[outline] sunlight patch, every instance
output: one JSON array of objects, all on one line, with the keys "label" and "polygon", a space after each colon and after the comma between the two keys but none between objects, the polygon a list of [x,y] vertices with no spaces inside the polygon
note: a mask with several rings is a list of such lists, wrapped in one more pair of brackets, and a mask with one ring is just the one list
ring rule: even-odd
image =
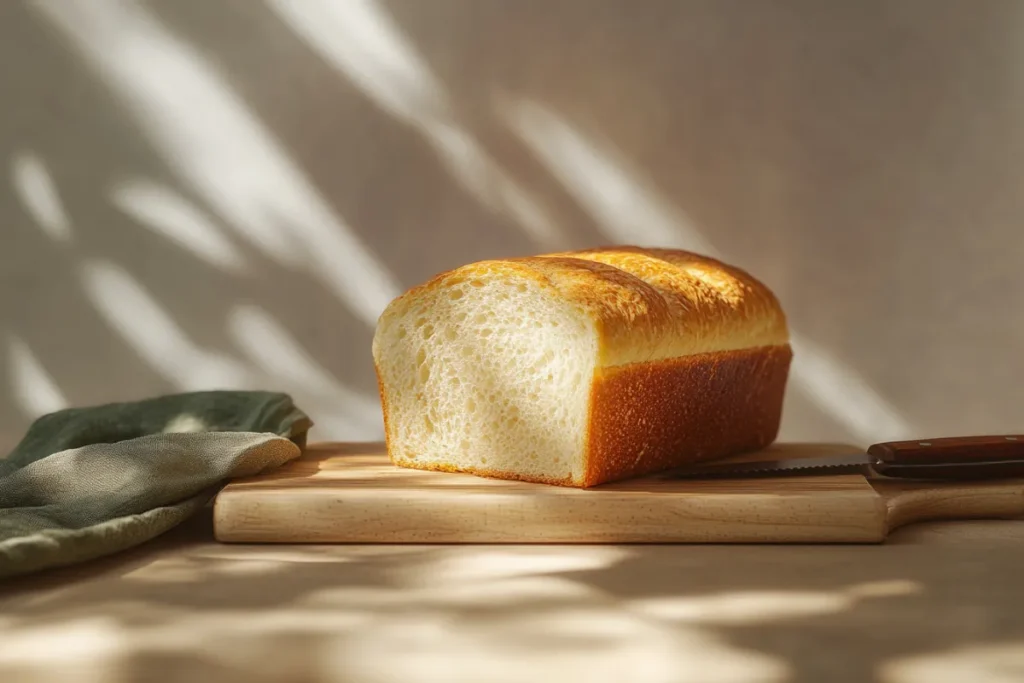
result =
[{"label": "sunlight patch", "polygon": [[441,81],[381,6],[373,0],[347,0],[343,2],[294,2],[290,0],[268,0],[268,4],[290,28],[382,109],[420,133],[453,177],[483,205],[496,213],[509,216],[544,250],[560,250],[568,247],[568,240],[538,199],[532,196],[501,167],[475,138],[458,123]]},{"label": "sunlight patch", "polygon": [[91,260],[84,263],[80,271],[84,292],[100,314],[134,351],[178,389],[190,391],[227,388],[248,388],[254,384],[252,375],[246,368],[235,360],[222,354],[202,349],[195,345],[172,317],[126,270],[107,261]]},{"label": "sunlight patch", "polygon": [[207,425],[204,420],[199,417],[192,415],[186,414],[177,416],[171,419],[163,429],[163,433],[196,433],[201,432],[207,429]]},{"label": "sunlight patch", "polygon": [[842,593],[787,591],[771,592],[740,592],[718,595],[691,597],[668,597],[635,601],[631,606],[640,613],[656,618],[705,625],[727,625],[734,626],[758,624],[800,617],[839,613],[850,607],[853,602],[850,597]]},{"label": "sunlight patch", "polygon": [[895,659],[879,667],[878,680],[888,683],[1020,683],[1024,678],[1024,647],[1018,641],[1010,643],[963,646],[943,651]]},{"label": "sunlight patch", "polygon": [[[122,629],[114,619],[95,617],[86,619],[66,619],[60,624],[51,624],[47,626],[22,626],[17,629],[11,629],[3,634],[4,647],[0,649],[0,665],[7,666],[15,665],[54,666],[95,664],[95,660],[108,659],[122,650]],[[97,673],[87,669],[75,669],[75,680],[98,681],[105,679],[86,674]]]},{"label": "sunlight patch", "polygon": [[639,174],[632,170],[605,145],[599,146],[549,109],[533,102],[499,97],[495,103],[495,111],[592,217],[606,236],[617,243],[683,249],[709,254],[711,246],[679,211],[660,198],[657,193],[639,180]]},{"label": "sunlight patch", "polygon": [[630,606],[640,613],[654,618],[701,625],[734,626],[761,624],[789,619],[839,613],[851,609],[861,600],[891,598],[914,594],[923,590],[919,583],[907,580],[890,580],[864,583],[832,591],[804,591],[790,590],[768,591],[739,591],[701,596],[652,598],[633,601]]},{"label": "sunlight patch", "polygon": [[625,549],[609,546],[564,547],[555,552],[550,548],[485,548],[453,549],[442,558],[432,561],[429,567],[418,566],[413,576],[444,576],[446,581],[471,582],[523,576],[597,570],[604,569],[619,563],[631,554]]},{"label": "sunlight patch", "polygon": [[143,226],[164,237],[210,264],[222,270],[238,273],[244,270],[244,259],[236,247],[220,229],[210,216],[205,215],[200,208],[190,203],[185,197],[169,188],[149,181],[138,180],[120,183],[111,193],[112,202]]},{"label": "sunlight patch", "polygon": [[67,408],[69,404],[53,377],[48,373],[26,342],[17,336],[11,335],[8,342],[8,369],[14,400],[23,413],[33,419],[49,413]]},{"label": "sunlight patch", "polygon": [[889,403],[869,384],[851,368],[828,354],[822,348],[793,332],[791,340],[794,356],[791,372],[800,385],[824,411],[844,425],[862,440],[870,443],[899,440],[910,438],[914,430],[894,406]]},{"label": "sunlight patch", "polygon": [[70,222],[51,174],[41,158],[33,152],[22,152],[14,155],[11,162],[12,184],[15,193],[20,199],[25,209],[47,236],[57,242],[67,242],[73,238]]},{"label": "sunlight patch", "polygon": [[345,430],[350,439],[363,438],[374,438],[383,431],[382,414],[379,398],[371,397],[350,388],[339,381],[304,349],[288,330],[263,309],[255,306],[236,306],[227,315],[227,326],[229,334],[253,365],[278,383],[284,383],[297,400],[305,404],[305,395],[311,395],[311,403],[323,406],[324,417],[317,417],[317,423],[321,428],[326,423]]}]

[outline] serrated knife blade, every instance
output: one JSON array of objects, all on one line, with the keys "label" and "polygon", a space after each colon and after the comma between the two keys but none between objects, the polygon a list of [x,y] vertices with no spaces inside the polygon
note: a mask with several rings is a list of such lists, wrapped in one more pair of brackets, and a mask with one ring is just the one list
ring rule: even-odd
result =
[{"label": "serrated knife blade", "polygon": [[831,455],[816,457],[806,457],[744,462],[703,464],[673,471],[675,475],[686,478],[697,477],[701,478],[767,475],[775,475],[780,473],[793,474],[842,474],[857,473],[870,474],[875,459],[864,452],[855,452],[843,455]]}]

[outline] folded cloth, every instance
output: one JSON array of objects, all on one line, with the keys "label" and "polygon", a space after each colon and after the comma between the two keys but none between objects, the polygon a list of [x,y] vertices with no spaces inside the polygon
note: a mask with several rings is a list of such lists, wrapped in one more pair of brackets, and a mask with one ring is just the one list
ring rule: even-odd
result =
[{"label": "folded cloth", "polygon": [[299,456],[312,421],[285,394],[268,392],[213,391],[171,395],[142,401],[64,410],[38,418],[12,453],[0,462],[0,578],[81,562],[124,550],[160,535],[202,508],[229,478],[253,475],[279,466]]}]

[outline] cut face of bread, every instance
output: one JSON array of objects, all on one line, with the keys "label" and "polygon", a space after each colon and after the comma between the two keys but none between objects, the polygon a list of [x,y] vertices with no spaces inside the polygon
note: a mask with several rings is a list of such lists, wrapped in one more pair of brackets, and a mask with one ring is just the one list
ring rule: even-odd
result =
[{"label": "cut face of bread", "polygon": [[774,298],[744,273],[684,253],[620,249],[472,264],[444,274],[396,299],[380,317],[373,345],[390,457],[396,465],[583,487],[643,474],[770,443],[776,434],[789,356],[785,325]]},{"label": "cut face of bread", "polygon": [[590,381],[596,370],[598,341],[595,323],[577,306],[551,292],[529,269],[482,269],[425,292],[402,315],[383,323],[376,340],[380,379],[387,396],[386,408],[391,457],[397,464],[499,475],[510,471],[525,479],[569,483],[582,475]]}]

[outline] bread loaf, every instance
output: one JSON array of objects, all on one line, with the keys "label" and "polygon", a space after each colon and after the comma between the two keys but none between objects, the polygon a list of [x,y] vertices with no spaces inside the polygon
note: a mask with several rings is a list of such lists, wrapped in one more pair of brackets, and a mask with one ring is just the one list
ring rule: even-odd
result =
[{"label": "bread loaf", "polygon": [[791,355],[785,315],[772,292],[748,273],[714,259],[683,251],[619,247],[476,263],[441,274],[392,301],[380,318],[372,344],[390,459],[399,466],[582,487],[625,479],[767,446],[777,436]]}]

